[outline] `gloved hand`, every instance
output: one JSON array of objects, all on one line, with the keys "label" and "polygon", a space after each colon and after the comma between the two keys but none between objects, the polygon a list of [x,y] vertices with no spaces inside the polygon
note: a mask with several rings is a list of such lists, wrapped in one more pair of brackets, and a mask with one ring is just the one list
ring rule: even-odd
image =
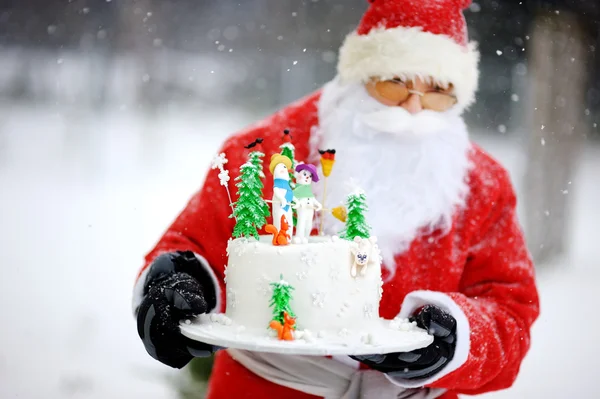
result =
[{"label": "gloved hand", "polygon": [[456,343],[456,319],[435,305],[426,305],[417,313],[408,319],[416,322],[418,327],[425,329],[434,337],[433,343],[427,347],[404,353],[392,353],[380,355],[352,356],[352,358],[366,364],[371,368],[387,374],[392,377],[396,377],[404,379],[421,379],[431,377],[445,367],[453,359]]},{"label": "gloved hand", "polygon": [[216,304],[215,289],[208,274],[193,253],[188,251],[162,254],[151,264],[145,284],[144,291],[145,296],[138,310],[137,319],[138,334],[142,340],[147,351],[152,357],[169,366],[176,368],[182,368],[194,357],[208,357],[217,349],[211,345],[189,339],[180,333],[179,321],[210,311]]}]

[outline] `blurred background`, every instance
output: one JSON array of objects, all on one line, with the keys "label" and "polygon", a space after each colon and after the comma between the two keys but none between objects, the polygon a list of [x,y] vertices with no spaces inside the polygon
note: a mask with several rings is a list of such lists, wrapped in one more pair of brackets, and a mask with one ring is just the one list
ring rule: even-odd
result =
[{"label": "blurred background", "polygon": [[[182,371],[170,370],[149,357],[138,338],[130,306],[131,290],[143,257],[202,182],[212,156],[226,136],[317,88],[334,76],[338,49],[344,36],[354,28],[367,6],[366,0],[204,0],[0,0],[0,301],[0,398],[185,398],[200,397],[210,370],[210,361],[196,361]],[[533,1],[476,0],[466,12],[471,38],[480,44],[482,72],[477,104],[465,115],[474,139],[507,166],[520,196],[519,213],[536,263],[543,311],[533,330],[532,349],[512,390],[485,395],[490,398],[591,398],[600,396],[595,379],[600,351],[596,344],[599,300],[595,294],[600,276],[600,255],[594,233],[600,221],[600,61],[600,8],[596,0]]]}]

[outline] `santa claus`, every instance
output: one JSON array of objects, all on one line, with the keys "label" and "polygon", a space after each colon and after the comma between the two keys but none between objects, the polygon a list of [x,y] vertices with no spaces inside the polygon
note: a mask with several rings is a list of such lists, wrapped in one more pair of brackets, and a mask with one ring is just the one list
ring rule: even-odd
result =
[{"label": "santa claus", "polygon": [[[363,188],[369,199],[369,219],[384,257],[384,292],[379,312],[384,318],[410,317],[434,336],[434,344],[414,352],[349,358],[325,358],[250,356],[239,351],[221,350],[217,353],[208,393],[209,398],[283,397],[288,398],[333,397],[456,398],[458,393],[475,394],[510,387],[530,344],[530,327],[540,312],[533,267],[516,215],[514,192],[506,169],[470,141],[461,114],[473,101],[478,79],[478,51],[469,41],[462,11],[470,0],[372,0],[357,30],[348,35],[340,51],[337,77],[325,87],[228,139],[222,148],[232,165],[243,165],[248,154],[243,145],[262,136],[264,153],[277,153],[282,130],[291,129],[298,158],[314,164],[319,160],[318,148],[337,148],[337,163],[330,180],[328,204],[335,205],[348,191],[343,185],[350,177]],[[205,183],[147,256],[136,285],[134,303],[140,336],[150,355],[171,367],[184,367],[193,357],[210,355],[216,348],[184,338],[178,330],[179,320],[200,313],[224,310],[224,269],[227,243],[234,227],[226,191],[218,187],[217,169],[209,173]],[[326,230],[340,230],[332,217],[325,222]],[[266,187],[273,187],[273,177],[267,173]]]}]

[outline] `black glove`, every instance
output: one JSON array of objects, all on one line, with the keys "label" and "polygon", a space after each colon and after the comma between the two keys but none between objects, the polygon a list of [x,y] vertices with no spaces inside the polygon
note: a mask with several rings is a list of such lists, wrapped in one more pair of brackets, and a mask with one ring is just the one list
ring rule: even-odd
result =
[{"label": "black glove", "polygon": [[211,345],[189,339],[180,333],[179,322],[183,319],[187,319],[202,313],[206,313],[215,307],[216,303],[215,289],[208,273],[193,253],[188,251],[162,254],[151,264],[144,287],[144,298],[138,310],[137,319],[138,334],[142,340],[147,351],[152,357],[169,366],[176,368],[182,368],[194,357],[208,357],[217,349]]},{"label": "black glove", "polygon": [[426,305],[415,315],[409,318],[410,322],[416,321],[418,327],[425,329],[434,337],[433,343],[427,347],[408,352],[377,355],[353,356],[352,358],[366,364],[371,368],[387,374],[392,377],[396,377],[404,379],[421,379],[430,377],[445,367],[453,359],[456,343],[456,320],[449,314],[434,305]]}]

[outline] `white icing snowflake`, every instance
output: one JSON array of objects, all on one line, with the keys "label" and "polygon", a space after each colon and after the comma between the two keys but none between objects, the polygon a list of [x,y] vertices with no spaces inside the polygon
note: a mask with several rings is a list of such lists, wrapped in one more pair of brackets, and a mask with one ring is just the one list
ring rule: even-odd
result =
[{"label": "white icing snowflake", "polygon": [[321,291],[318,291],[312,294],[312,301],[313,305],[318,307],[323,308],[325,303],[326,297],[326,293]]},{"label": "white icing snowflake", "polygon": [[345,328],[342,328],[338,333],[339,336],[342,337],[347,337],[349,334],[349,330]]},{"label": "white icing snowflake", "polygon": [[262,276],[257,278],[256,280],[258,292],[262,294],[264,296],[269,296],[272,294],[273,288],[270,283],[270,281],[267,276],[263,274]]},{"label": "white icing snowflake", "polygon": [[222,186],[227,186],[227,185],[230,180],[229,171],[227,170],[223,170],[219,173],[218,177]]},{"label": "white icing snowflake", "polygon": [[307,250],[308,251],[303,251],[301,254],[301,259],[305,266],[309,268],[315,265],[316,263],[316,255],[314,252]]},{"label": "white icing snowflake", "polygon": [[212,169],[217,169],[223,170],[224,165],[228,163],[228,159],[226,157],[225,153],[221,153],[216,156],[215,157],[212,162]]},{"label": "white icing snowflake", "polygon": [[231,306],[231,308],[235,308],[237,304],[237,299],[236,294],[234,290],[230,288],[228,288],[226,294],[226,299],[228,306]]},{"label": "white icing snowflake", "polygon": [[304,270],[296,272],[296,276],[300,281],[305,280],[308,276],[308,272],[307,270]]},{"label": "white icing snowflake", "polygon": [[365,318],[369,319],[373,318],[374,312],[374,306],[371,304],[365,304],[364,308],[363,309]]},{"label": "white icing snowflake", "polygon": [[337,314],[337,317],[341,317],[340,318],[347,315],[347,313],[346,313],[348,308],[346,306],[342,306]]},{"label": "white icing snowflake", "polygon": [[329,276],[331,280],[335,281],[339,280],[341,272],[341,268],[333,264],[331,264],[330,267]]},{"label": "white icing snowflake", "polygon": [[242,239],[233,244],[232,245],[232,249],[233,251],[238,257],[243,255],[246,251],[247,247],[247,241],[246,239]]}]

